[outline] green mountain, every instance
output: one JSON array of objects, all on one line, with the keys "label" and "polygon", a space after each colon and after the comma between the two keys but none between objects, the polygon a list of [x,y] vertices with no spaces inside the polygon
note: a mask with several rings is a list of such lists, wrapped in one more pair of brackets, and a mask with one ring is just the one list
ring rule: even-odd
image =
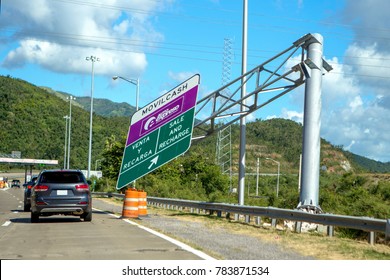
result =
[{"label": "green mountain", "polygon": [[[124,102],[120,103],[116,103],[111,101],[107,99],[104,99],[94,98],[94,112],[99,115],[109,117],[120,117],[124,116],[129,117],[134,114],[136,108]],[[84,109],[88,111],[90,110],[90,97],[79,97],[78,99],[78,103],[81,104]]]},{"label": "green mountain", "polygon": [[[12,151],[21,151],[24,158],[57,159],[63,166],[63,159],[65,128],[64,116],[69,114],[69,102],[65,99],[70,94],[56,91],[49,88],[38,87],[22,80],[9,77],[0,76],[0,126],[2,130],[0,137],[0,153],[8,154]],[[299,169],[299,161],[301,149],[302,126],[295,122],[283,119],[272,119],[270,120],[259,120],[247,124],[247,151],[246,158],[247,172],[255,172],[257,159],[262,159],[261,167],[266,170],[272,170],[276,168],[273,162],[264,158],[271,158],[280,162],[282,172],[291,173],[297,173]],[[94,99],[92,163],[101,158],[106,141],[114,139],[120,140],[127,134],[129,123],[129,117],[134,111],[134,107],[124,103],[115,103],[106,99]],[[390,172],[390,163],[381,163],[344,151],[322,139],[321,148],[321,162],[322,170],[331,173],[344,173],[352,170],[366,172]],[[86,97],[77,97],[72,110],[71,168],[87,169],[87,157],[89,142],[89,113],[90,99]],[[202,141],[193,144],[191,150],[196,150],[214,159],[216,152],[217,135],[215,134]],[[233,173],[238,171],[239,125],[232,125],[231,134],[231,148]]]},{"label": "green mountain", "polygon": [[[52,159],[59,159],[59,165],[63,167],[63,162],[65,138],[65,116],[69,114],[69,103],[64,99],[41,88],[22,80],[9,77],[0,76],[0,125],[2,133],[0,133],[0,153],[9,154],[13,151],[21,151],[23,158]],[[88,164],[89,130],[89,112],[78,106],[72,106],[71,151],[70,162],[71,168],[86,169]],[[93,166],[96,160],[100,159],[107,139],[112,138],[120,139],[127,133],[129,122],[129,117],[105,117],[95,114],[93,120],[92,162]]]},{"label": "green mountain", "polygon": [[365,157],[348,152],[345,152],[346,157],[351,161],[362,167],[366,170],[370,172],[379,173],[389,173],[390,171],[390,162],[385,163],[369,159]]},{"label": "green mountain", "polygon": [[[275,161],[280,162],[280,169],[283,173],[294,174],[298,174],[302,147],[302,140],[303,126],[291,120],[281,119],[272,119],[268,120],[257,120],[254,122],[247,123],[246,136],[246,172],[251,173],[256,172],[257,166],[257,159],[260,159],[260,173],[275,172],[276,168]],[[322,172],[342,174],[354,171],[357,172],[389,172],[390,168],[374,169],[376,168],[369,168],[370,164],[375,167],[375,161],[362,157],[366,161],[356,160],[357,156],[334,146],[324,139],[321,139],[321,149],[320,164]],[[233,173],[237,173],[239,164],[239,152],[240,130],[239,125],[231,125],[231,149],[232,167]],[[204,150],[206,154],[215,155],[216,151],[217,136],[215,134],[193,145],[191,149]],[[229,152],[228,150],[223,150],[222,153]]]},{"label": "green mountain", "polygon": [[[94,98],[94,113],[101,116],[110,117],[130,117],[136,111],[134,106],[132,106],[125,102],[119,103],[114,102],[108,99]],[[75,105],[80,107],[87,111],[90,111],[90,97],[77,97],[76,95],[76,99],[74,102]],[[54,91],[53,89],[45,87],[41,87],[49,93],[53,94],[64,100],[72,94],[59,91]]]}]

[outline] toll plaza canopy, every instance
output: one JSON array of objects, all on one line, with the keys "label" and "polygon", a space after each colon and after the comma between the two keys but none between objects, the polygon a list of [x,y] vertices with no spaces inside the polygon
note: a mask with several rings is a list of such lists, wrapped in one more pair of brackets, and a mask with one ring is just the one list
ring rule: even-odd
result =
[{"label": "toll plaza canopy", "polygon": [[43,164],[44,165],[58,165],[58,160],[53,160],[35,159],[30,159],[12,158],[6,158],[0,157],[0,163],[13,164],[30,165],[30,166]]},{"label": "toll plaza canopy", "polygon": [[32,170],[34,165],[45,165],[43,166],[50,165],[58,165],[58,160],[54,160],[36,159],[26,159],[20,158],[4,157],[0,157],[0,164],[10,164],[21,165],[25,166],[25,182],[26,182],[31,178],[32,174]]}]

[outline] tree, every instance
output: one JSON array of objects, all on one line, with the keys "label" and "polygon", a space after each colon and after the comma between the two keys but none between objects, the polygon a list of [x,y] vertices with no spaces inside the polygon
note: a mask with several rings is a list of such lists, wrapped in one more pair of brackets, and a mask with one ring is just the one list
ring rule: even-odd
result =
[{"label": "tree", "polygon": [[124,148],[126,139],[124,135],[122,138],[122,141],[117,141],[115,136],[111,135],[106,141],[104,150],[102,155],[104,158],[102,161],[102,166],[103,176],[112,179],[117,179],[118,177],[121,166]]}]

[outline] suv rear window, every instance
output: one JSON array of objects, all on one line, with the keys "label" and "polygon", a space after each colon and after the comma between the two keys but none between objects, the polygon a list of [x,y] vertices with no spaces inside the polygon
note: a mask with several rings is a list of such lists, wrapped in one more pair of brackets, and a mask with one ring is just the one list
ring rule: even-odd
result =
[{"label": "suv rear window", "polygon": [[40,182],[43,183],[82,183],[84,182],[82,173],[76,172],[45,172],[47,173],[43,173]]}]

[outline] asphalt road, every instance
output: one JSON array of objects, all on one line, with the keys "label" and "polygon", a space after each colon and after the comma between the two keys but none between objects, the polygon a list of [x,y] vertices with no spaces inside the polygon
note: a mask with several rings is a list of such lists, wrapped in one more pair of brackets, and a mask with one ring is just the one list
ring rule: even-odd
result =
[{"label": "asphalt road", "polygon": [[195,250],[182,246],[180,242],[173,243],[158,235],[144,229],[136,224],[127,222],[119,217],[95,210],[93,214],[92,222],[83,222],[79,218],[70,216],[61,216],[41,217],[39,223],[30,223],[30,212],[23,212],[23,188],[19,189],[0,189],[0,259],[47,260],[163,260],[192,260],[201,259],[206,256]]}]

